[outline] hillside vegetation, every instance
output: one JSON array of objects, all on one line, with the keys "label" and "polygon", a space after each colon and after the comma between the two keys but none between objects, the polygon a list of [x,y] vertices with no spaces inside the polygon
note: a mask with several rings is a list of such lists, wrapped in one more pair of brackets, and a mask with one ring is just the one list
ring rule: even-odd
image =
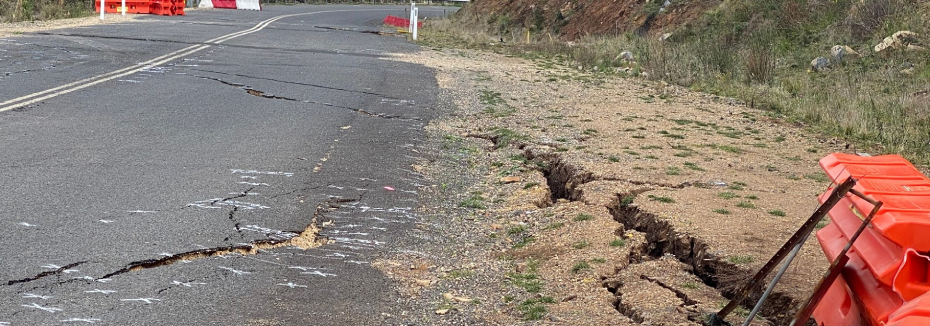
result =
[{"label": "hillside vegetation", "polygon": [[89,15],[94,11],[94,0],[2,0],[0,3],[0,23],[23,21],[45,20],[81,17]]},{"label": "hillside vegetation", "polygon": [[[658,80],[742,100],[748,105],[766,110],[770,116],[810,127],[849,142],[860,151],[874,153],[901,153],[921,165],[930,164],[930,52],[925,46],[930,45],[930,2],[913,0],[763,0],[759,1],[661,0],[597,0],[577,2],[562,0],[476,0],[448,20],[431,22],[423,31],[423,42],[436,46],[465,46],[491,49],[525,56],[555,58],[568,65],[589,71],[624,74]],[[876,44],[888,43],[876,52]]]}]

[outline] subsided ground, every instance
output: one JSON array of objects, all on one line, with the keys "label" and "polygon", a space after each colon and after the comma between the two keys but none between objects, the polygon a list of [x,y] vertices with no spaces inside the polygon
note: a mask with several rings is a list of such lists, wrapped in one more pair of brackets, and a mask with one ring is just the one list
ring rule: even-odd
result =
[{"label": "subsided ground", "polygon": [[[397,59],[433,67],[446,99],[455,103],[456,111],[429,126],[435,144],[433,159],[417,168],[437,183],[427,189],[429,222],[422,225],[424,239],[416,250],[379,261],[381,269],[400,283],[408,303],[421,311],[403,311],[430,324],[513,324],[522,322],[549,324],[633,324],[678,325],[699,324],[707,314],[720,310],[730,293],[773,254],[817,206],[816,196],[830,184],[816,162],[829,152],[846,151],[847,144],[820,138],[733,100],[639,79],[584,74],[545,60],[530,60],[467,50],[429,49]],[[786,324],[797,302],[806,298],[827,264],[816,241],[810,241],[783,279],[758,323]],[[729,321],[739,324],[748,311],[737,310]]]}]

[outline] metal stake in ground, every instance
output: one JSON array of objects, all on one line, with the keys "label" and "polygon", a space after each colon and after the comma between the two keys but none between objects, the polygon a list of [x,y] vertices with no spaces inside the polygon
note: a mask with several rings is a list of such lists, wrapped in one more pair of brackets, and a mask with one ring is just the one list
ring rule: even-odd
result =
[{"label": "metal stake in ground", "polygon": [[714,314],[709,317],[708,323],[712,325],[723,325],[726,317],[730,313],[748,296],[751,291],[759,286],[764,279],[785,257],[789,252],[809,234],[814,230],[818,222],[824,218],[827,214],[852,188],[857,183],[851,176],[843,183],[836,187],[827,199],[795,233],[787,241],[757,273],[744,287],[737,291],[732,300],[722,309],[718,313]]},{"label": "metal stake in ground", "polygon": [[806,324],[814,310],[829,288],[839,275],[849,259],[847,253],[853,244],[869,224],[883,204],[883,203],[867,196],[854,189],[849,192],[873,204],[873,209],[857,230],[834,260],[809,298],[799,309],[794,318],[790,326]]}]

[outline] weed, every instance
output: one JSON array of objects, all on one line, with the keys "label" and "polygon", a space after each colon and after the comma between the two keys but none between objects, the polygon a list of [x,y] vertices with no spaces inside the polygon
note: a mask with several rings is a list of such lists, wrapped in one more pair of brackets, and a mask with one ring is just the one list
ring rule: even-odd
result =
[{"label": "weed", "polygon": [[564,223],[562,222],[554,222],[544,227],[543,230],[552,230],[560,228],[564,226]]},{"label": "weed", "polygon": [[598,133],[599,132],[595,129],[587,129],[583,131],[583,134],[588,135],[594,135]]},{"label": "weed", "polygon": [[664,203],[675,203],[675,201],[674,199],[670,197],[660,196],[648,195],[648,198],[654,201],[658,201]]},{"label": "weed", "polygon": [[608,157],[608,161],[612,162],[614,163],[619,162],[619,158],[615,156],[612,155]]},{"label": "weed", "polygon": [[756,259],[752,256],[750,255],[738,255],[734,256],[729,256],[728,261],[734,264],[744,264],[751,263]]},{"label": "weed", "polygon": [[804,174],[803,177],[807,179],[813,180],[817,182],[823,183],[826,182],[831,181],[828,177],[823,174],[816,173],[814,174]]},{"label": "weed", "polygon": [[637,195],[631,194],[623,196],[620,200],[620,206],[623,207],[627,207],[631,205],[634,201]]},{"label": "weed", "polygon": [[775,216],[782,217],[786,216],[786,213],[784,211],[780,210],[772,210],[768,212],[771,215]]},{"label": "weed", "polygon": [[528,182],[530,183],[526,183],[523,187],[523,189],[529,189],[537,186],[541,184],[537,182]]},{"label": "weed", "polygon": [[585,261],[579,261],[575,263],[575,265],[570,270],[574,273],[578,273],[584,270],[592,269],[591,268],[591,266]]},{"label": "weed", "polygon": [[628,150],[626,151],[625,152],[625,153],[632,156],[636,156],[640,155],[639,153],[634,151]]},{"label": "weed", "polygon": [[584,240],[582,240],[572,244],[572,248],[577,249],[583,249],[590,246],[590,243]]},{"label": "weed", "polygon": [[677,167],[673,166],[670,166],[666,168],[665,174],[668,175],[680,175],[681,173],[681,169]]},{"label": "weed", "polygon": [[520,249],[525,247],[531,243],[536,241],[535,237],[529,236],[514,242],[515,243],[511,246],[515,249]]},{"label": "weed", "polygon": [[548,304],[555,303],[555,301],[552,297],[546,296],[542,296],[538,298],[528,299],[520,303],[517,308],[522,313],[524,320],[528,321],[541,320],[547,313],[547,307],[543,304]]},{"label": "weed", "polygon": [[740,196],[732,192],[722,192],[717,194],[718,197],[729,200],[729,199],[736,198],[740,197]]},{"label": "weed", "polygon": [[706,170],[700,167],[696,164],[692,162],[686,162],[682,164],[684,165],[684,166],[692,170],[704,172]]},{"label": "weed", "polygon": [[827,226],[829,223],[830,222],[828,218],[824,218],[815,225],[815,228],[819,230]]},{"label": "weed", "polygon": [[475,272],[470,270],[462,269],[451,270],[447,275],[447,277],[451,279],[456,279],[469,277],[475,274]]},{"label": "weed", "polygon": [[654,160],[658,160],[659,158],[657,156],[653,155],[649,155],[645,156],[645,158]]},{"label": "weed", "polygon": [[698,289],[699,285],[695,282],[690,281],[682,284],[682,287],[688,289]]},{"label": "weed", "polygon": [[573,218],[573,221],[587,221],[593,219],[593,216],[588,214],[582,213],[579,214]]},{"label": "weed", "polygon": [[522,141],[527,139],[526,135],[519,134],[511,129],[505,128],[493,128],[491,131],[495,143],[496,148],[502,148],[508,146],[512,143],[516,141]]},{"label": "weed", "polygon": [[458,206],[461,207],[475,209],[485,209],[487,208],[484,202],[487,199],[479,194],[472,194],[470,197],[460,202],[459,202]]},{"label": "weed", "polygon": [[512,226],[507,230],[507,234],[512,236],[515,235],[519,235],[525,233],[527,229],[526,226],[520,225],[515,225],[517,226]]},{"label": "weed", "polygon": [[677,157],[683,157],[681,158],[693,156],[691,155],[694,153],[690,151],[682,151],[684,152],[680,152],[673,154],[673,155]]},{"label": "weed", "polygon": [[727,145],[720,145],[722,146],[717,146],[717,149],[727,152],[737,154],[741,154],[744,152],[741,148],[733,146]]},{"label": "weed", "polygon": [[714,209],[713,212],[724,215],[729,215],[731,212],[725,209]]},{"label": "weed", "polygon": [[624,247],[626,244],[625,240],[623,239],[618,238],[611,241],[609,244],[610,247]]},{"label": "weed", "polygon": [[739,202],[737,205],[737,207],[743,208],[747,208],[751,209],[756,207],[755,206],[753,203],[749,202]]},{"label": "weed", "polygon": [[755,200],[759,199],[760,198],[755,195],[750,195],[745,197],[746,199]]},{"label": "weed", "polygon": [[640,149],[645,150],[658,149],[662,149],[662,146],[652,145],[649,145],[645,146],[641,146]]}]

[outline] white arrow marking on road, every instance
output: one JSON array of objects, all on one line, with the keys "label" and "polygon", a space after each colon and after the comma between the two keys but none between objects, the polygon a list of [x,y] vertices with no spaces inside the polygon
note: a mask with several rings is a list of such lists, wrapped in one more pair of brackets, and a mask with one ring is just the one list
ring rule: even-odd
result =
[{"label": "white arrow marking on road", "polygon": [[21,305],[25,307],[26,307],[39,309],[47,312],[51,312],[53,313],[58,311],[62,311],[64,309],[52,307],[44,307],[36,303],[32,303],[31,305]]}]

